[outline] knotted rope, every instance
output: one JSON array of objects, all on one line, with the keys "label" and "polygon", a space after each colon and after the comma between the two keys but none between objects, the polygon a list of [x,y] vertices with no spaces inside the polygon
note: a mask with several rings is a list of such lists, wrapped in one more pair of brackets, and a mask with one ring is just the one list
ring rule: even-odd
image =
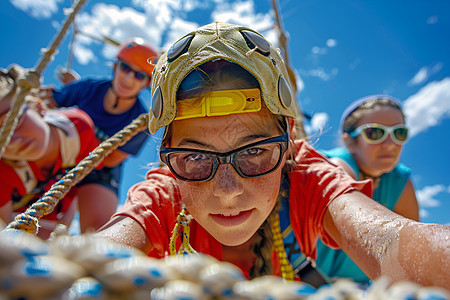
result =
[{"label": "knotted rope", "polygon": [[41,217],[52,212],[60,200],[68,193],[70,189],[84,178],[94,168],[101,163],[101,161],[113,151],[130,140],[134,136],[138,133],[145,130],[148,125],[148,113],[143,113],[134,120],[128,125],[108,139],[103,142],[98,146],[86,157],[57,182],[37,201],[30,206],[24,213],[17,215],[13,221],[9,224],[5,230],[10,229],[20,229],[30,233],[37,234],[38,230],[38,222]]}]

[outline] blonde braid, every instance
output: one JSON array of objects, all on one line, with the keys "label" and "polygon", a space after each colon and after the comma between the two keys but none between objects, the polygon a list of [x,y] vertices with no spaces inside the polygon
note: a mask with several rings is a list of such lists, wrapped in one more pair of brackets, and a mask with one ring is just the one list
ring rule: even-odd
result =
[{"label": "blonde braid", "polygon": [[256,255],[256,259],[254,265],[250,271],[250,278],[252,278],[273,273],[271,259],[271,255],[274,249],[278,256],[280,264],[281,274],[284,279],[290,281],[294,280],[295,273],[287,257],[287,254],[284,245],[280,226],[279,215],[278,213],[281,208],[281,200],[282,196],[280,192],[275,206],[268,218],[257,232],[255,239],[252,245],[252,250]]},{"label": "blonde braid", "polygon": [[254,253],[256,257],[254,264],[249,271],[249,275],[250,279],[260,276],[272,274],[273,273],[271,259],[271,255],[273,251],[273,246],[272,233],[269,222],[266,220],[258,230],[254,238],[251,248]]},{"label": "blonde braid", "polygon": [[91,153],[73,168],[63,177],[57,182],[37,201],[30,206],[24,213],[20,214],[8,225],[6,229],[20,229],[32,233],[37,234],[38,228],[37,224],[39,219],[44,215],[51,213],[58,203],[67,193],[70,189],[80,181],[107,156],[113,151],[125,143],[138,133],[145,130],[148,125],[148,113],[143,113],[121,130],[95,148]]}]

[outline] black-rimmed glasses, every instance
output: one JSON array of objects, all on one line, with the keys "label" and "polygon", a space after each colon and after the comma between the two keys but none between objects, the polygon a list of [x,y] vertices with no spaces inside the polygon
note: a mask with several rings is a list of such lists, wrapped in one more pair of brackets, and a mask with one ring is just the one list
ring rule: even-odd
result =
[{"label": "black-rimmed glasses", "polygon": [[209,151],[184,148],[161,148],[160,153],[161,160],[166,163],[174,175],[178,178],[185,181],[191,181],[202,182],[211,180],[214,176],[220,164],[231,164],[238,174],[244,178],[252,178],[262,176],[270,173],[277,169],[288,146],[289,138],[289,131],[281,136],[274,137],[253,143],[225,153],[221,153]]}]

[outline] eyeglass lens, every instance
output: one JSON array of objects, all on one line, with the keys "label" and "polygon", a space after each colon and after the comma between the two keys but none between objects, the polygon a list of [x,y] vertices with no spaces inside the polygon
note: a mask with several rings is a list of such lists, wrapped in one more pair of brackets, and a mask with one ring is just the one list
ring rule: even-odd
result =
[{"label": "eyeglass lens", "polygon": [[146,73],[144,72],[142,72],[136,71],[127,64],[122,61],[119,61],[119,65],[122,72],[127,73],[134,72],[134,75],[137,80],[143,80],[148,77]]},{"label": "eyeglass lens", "polygon": [[[280,143],[272,143],[270,144],[257,145],[242,150],[236,153],[232,154],[231,163],[238,173],[246,177],[254,177],[263,175],[274,170],[277,166],[281,158],[282,151]],[[217,171],[217,165],[220,160],[218,155],[193,151],[187,151],[185,152],[177,152],[169,154],[168,159],[168,163],[172,170],[181,178],[196,181],[204,180],[215,175],[211,172]]]}]

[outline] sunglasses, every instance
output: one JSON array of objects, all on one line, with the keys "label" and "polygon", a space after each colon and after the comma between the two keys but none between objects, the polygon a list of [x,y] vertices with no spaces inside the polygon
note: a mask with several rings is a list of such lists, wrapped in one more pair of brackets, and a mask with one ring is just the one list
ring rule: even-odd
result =
[{"label": "sunglasses", "polygon": [[134,69],[124,62],[120,60],[119,59],[118,64],[119,66],[121,71],[127,74],[131,72],[134,72],[134,76],[137,80],[141,81],[150,77],[144,72],[134,70]]},{"label": "sunglasses", "polygon": [[259,177],[270,173],[277,169],[288,146],[289,138],[289,131],[285,134],[250,144],[225,153],[221,153],[209,151],[180,148],[161,148],[160,153],[161,160],[165,163],[177,178],[185,181],[204,182],[211,180],[215,175],[220,164],[231,164],[238,174],[244,178],[250,178]]},{"label": "sunglasses", "polygon": [[387,138],[389,134],[391,138],[396,144],[400,145],[404,144],[407,140],[408,136],[408,129],[402,124],[391,126],[385,126],[380,124],[374,123],[369,123],[358,127],[353,131],[349,135],[354,138],[361,134],[365,142],[372,144],[378,144],[384,142]]}]

